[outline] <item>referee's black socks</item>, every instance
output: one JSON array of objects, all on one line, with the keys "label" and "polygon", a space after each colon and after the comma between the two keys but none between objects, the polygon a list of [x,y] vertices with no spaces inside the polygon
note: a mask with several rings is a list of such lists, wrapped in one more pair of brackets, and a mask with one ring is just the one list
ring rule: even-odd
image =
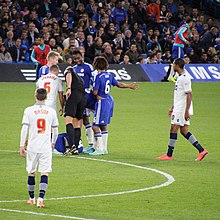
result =
[{"label": "referee's black socks", "polygon": [[73,123],[68,123],[70,124],[66,124],[66,126],[67,140],[70,148],[71,147],[72,147],[74,143],[74,135],[75,131],[74,133],[74,128],[72,124]]}]

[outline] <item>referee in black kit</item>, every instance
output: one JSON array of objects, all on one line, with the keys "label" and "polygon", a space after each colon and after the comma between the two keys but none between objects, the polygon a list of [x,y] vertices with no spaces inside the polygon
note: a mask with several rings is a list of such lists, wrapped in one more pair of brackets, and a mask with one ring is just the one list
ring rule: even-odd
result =
[{"label": "referee in black kit", "polygon": [[78,150],[79,142],[81,138],[81,127],[83,115],[84,109],[85,111],[86,101],[86,97],[84,87],[84,82],[81,77],[77,75],[72,67],[67,67],[67,68],[64,73],[65,73],[66,84],[67,88],[66,93],[66,99],[65,112],[64,117],[65,115],[66,130],[68,142],[70,149],[66,150],[65,155],[78,154]]}]

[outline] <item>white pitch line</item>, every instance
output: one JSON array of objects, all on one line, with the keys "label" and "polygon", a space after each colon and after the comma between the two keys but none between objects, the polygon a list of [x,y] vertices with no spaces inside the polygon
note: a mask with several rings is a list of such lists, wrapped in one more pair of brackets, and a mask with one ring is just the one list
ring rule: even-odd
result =
[{"label": "white pitch line", "polygon": [[26,211],[20,210],[16,210],[10,209],[0,208],[0,211],[13,212],[17,213],[21,213],[35,215],[43,216],[56,217],[70,219],[85,220],[93,220],[95,219],[80,218],[82,217],[69,216],[54,214],[49,214],[37,212]]},{"label": "white pitch line", "polygon": [[[152,168],[145,167],[127,163],[116,161],[107,160],[94,158],[85,157],[77,156],[71,156],[71,157],[88,160],[98,161],[108,163],[110,163],[122,165],[136,168],[141,169],[147,170],[158,173],[166,177],[167,179],[167,181],[159,185],[152,186],[148,187],[131,190],[126,191],[107,193],[99,194],[95,194],[76,196],[68,196],[56,198],[48,198],[44,200],[55,200],[74,199],[87,198],[96,197],[100,197],[116,195],[120,195],[132,193],[140,192],[163,187],[167,186],[173,183],[175,180],[173,176],[169,174],[159,170]],[[0,203],[5,203],[20,202],[24,202],[27,200],[2,200]],[[18,151],[14,151],[12,152],[16,152]]]}]

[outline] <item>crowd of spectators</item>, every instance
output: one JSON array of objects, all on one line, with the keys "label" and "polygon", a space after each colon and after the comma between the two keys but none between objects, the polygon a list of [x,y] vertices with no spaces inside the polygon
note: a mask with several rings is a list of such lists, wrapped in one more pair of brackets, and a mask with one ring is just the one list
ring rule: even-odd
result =
[{"label": "crowd of spectators", "polygon": [[86,62],[92,63],[96,55],[105,55],[110,64],[163,63],[172,63],[171,51],[175,32],[182,23],[189,17],[193,19],[194,25],[190,32],[189,39],[190,45],[185,48],[185,53],[191,63],[220,63],[219,55],[220,45],[220,28],[215,25],[213,18],[207,18],[199,12],[197,8],[192,8],[189,12],[183,3],[171,0],[162,1],[158,0],[102,0],[100,1],[92,0],[16,0],[12,1],[8,0],[0,0],[0,62],[8,62],[27,63],[31,62],[31,52],[34,46],[38,44],[39,36],[43,37],[45,44],[48,44],[52,50],[59,52],[61,56],[59,62],[71,64],[74,62],[72,56],[73,51],[77,49],[81,51]]}]

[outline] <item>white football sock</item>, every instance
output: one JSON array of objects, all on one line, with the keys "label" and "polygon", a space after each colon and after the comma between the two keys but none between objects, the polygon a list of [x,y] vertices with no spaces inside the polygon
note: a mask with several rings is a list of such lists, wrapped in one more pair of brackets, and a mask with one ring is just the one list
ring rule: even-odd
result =
[{"label": "white football sock", "polygon": [[108,131],[102,131],[102,136],[103,146],[103,150],[106,151],[107,151],[108,139]]}]

